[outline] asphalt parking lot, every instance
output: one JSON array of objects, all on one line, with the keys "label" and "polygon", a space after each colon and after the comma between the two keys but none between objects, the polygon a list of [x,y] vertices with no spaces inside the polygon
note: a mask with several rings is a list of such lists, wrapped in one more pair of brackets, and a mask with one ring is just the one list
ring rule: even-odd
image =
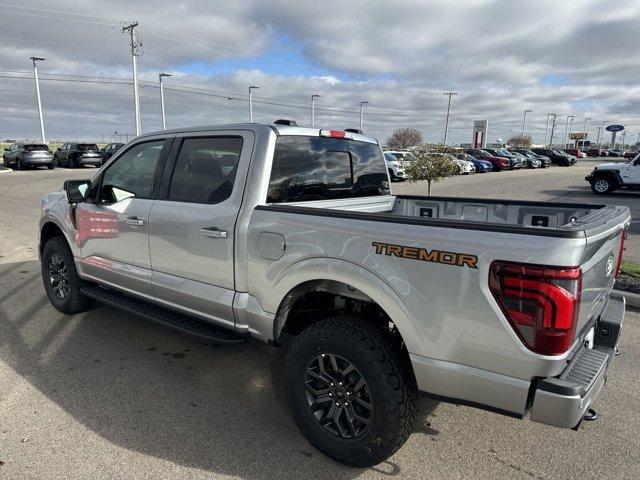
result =
[{"label": "asphalt parking lot", "polygon": [[[620,346],[622,354],[615,363],[608,384],[595,405],[601,419],[583,425],[579,431],[560,430],[469,408],[422,399],[418,427],[405,446],[391,460],[372,469],[351,469],[332,462],[309,445],[293,423],[282,391],[280,350],[253,342],[237,348],[215,348],[104,306],[77,316],[64,316],[51,307],[42,289],[35,245],[41,194],[61,188],[64,179],[90,177],[94,169],[12,172],[0,175],[0,458],[0,478],[5,479],[125,479],[236,479],[305,479],[402,478],[461,479],[640,478],[640,402],[640,313],[628,311]],[[632,207],[634,220],[640,220],[640,193],[617,192],[607,197],[594,197],[583,178],[594,164],[582,161],[580,166],[520,172],[505,172],[452,178],[434,186],[433,195],[623,204]],[[627,257],[640,260],[640,225],[635,223]],[[396,193],[425,193],[425,185],[393,183]]]}]

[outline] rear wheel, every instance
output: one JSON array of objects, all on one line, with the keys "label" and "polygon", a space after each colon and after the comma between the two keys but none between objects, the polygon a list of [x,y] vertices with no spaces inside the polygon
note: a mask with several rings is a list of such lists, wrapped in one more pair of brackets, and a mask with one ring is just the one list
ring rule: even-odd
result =
[{"label": "rear wheel", "polygon": [[43,249],[41,260],[42,276],[45,290],[52,305],[58,310],[64,313],[71,314],[79,313],[89,309],[93,302],[90,298],[82,294],[80,290],[83,282],[78,275],[75,266],[73,255],[68,245],[63,237],[53,237],[47,241]]},{"label": "rear wheel", "polygon": [[23,170],[24,168],[24,166],[20,158],[19,157],[16,161],[16,170]]},{"label": "rear wheel", "polygon": [[607,194],[615,190],[616,186],[614,182],[608,177],[599,177],[594,180],[591,184],[592,191],[596,194]]},{"label": "rear wheel", "polygon": [[388,169],[388,171],[391,181],[397,180],[396,179],[396,178],[392,170],[390,169]]},{"label": "rear wheel", "polygon": [[304,434],[314,446],[335,460],[351,466],[368,467],[384,461],[405,443],[414,425],[418,403],[417,388],[408,357],[399,343],[387,332],[367,321],[349,316],[337,316],[314,323],[293,340],[287,351],[285,362],[287,396],[294,418]]}]

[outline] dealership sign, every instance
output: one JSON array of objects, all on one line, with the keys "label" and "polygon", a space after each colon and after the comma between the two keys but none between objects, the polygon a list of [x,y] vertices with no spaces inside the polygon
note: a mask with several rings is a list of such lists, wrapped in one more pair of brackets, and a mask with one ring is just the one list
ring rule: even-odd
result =
[{"label": "dealership sign", "polygon": [[486,147],[486,142],[488,127],[488,120],[478,120],[474,121],[473,128],[472,144],[472,148],[482,148]]},{"label": "dealership sign", "polygon": [[615,125],[610,125],[606,127],[606,131],[613,132],[619,132],[624,130],[626,128],[622,125],[617,125],[613,124]]}]

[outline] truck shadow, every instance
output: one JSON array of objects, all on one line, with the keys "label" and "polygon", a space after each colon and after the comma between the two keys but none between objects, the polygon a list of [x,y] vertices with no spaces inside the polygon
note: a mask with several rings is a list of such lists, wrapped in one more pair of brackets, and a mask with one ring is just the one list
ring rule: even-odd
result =
[{"label": "truck shadow", "polygon": [[[0,359],[86,428],[121,448],[170,461],[180,465],[249,479],[276,478],[354,478],[362,470],[345,467],[330,460],[311,446],[301,434],[291,418],[283,391],[282,350],[252,341],[240,347],[215,348],[191,337],[183,336],[110,308],[100,306],[83,314],[72,316],[62,315],[51,307],[42,290],[38,261],[0,264]],[[423,399],[418,423],[420,432],[432,437],[439,434],[425,422],[439,403]],[[401,473],[399,466],[391,460],[376,467],[377,473],[394,476]],[[0,399],[9,394],[10,384],[0,387]]]}]

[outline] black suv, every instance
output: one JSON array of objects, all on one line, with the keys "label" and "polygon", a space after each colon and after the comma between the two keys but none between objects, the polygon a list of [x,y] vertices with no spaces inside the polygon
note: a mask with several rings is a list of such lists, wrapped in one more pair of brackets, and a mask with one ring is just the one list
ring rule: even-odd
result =
[{"label": "black suv", "polygon": [[123,143],[111,143],[107,145],[102,149],[103,161],[103,163],[107,161],[109,159],[126,144]]},{"label": "black suv", "polygon": [[56,165],[66,165],[72,168],[88,165],[100,166],[103,162],[103,158],[102,153],[96,144],[88,143],[66,143],[55,151],[54,158]]},{"label": "black suv", "polygon": [[560,152],[556,150],[545,148],[533,148],[530,150],[539,155],[543,155],[549,158],[553,164],[557,164],[563,166],[569,166],[576,162],[575,157],[570,156]]}]

